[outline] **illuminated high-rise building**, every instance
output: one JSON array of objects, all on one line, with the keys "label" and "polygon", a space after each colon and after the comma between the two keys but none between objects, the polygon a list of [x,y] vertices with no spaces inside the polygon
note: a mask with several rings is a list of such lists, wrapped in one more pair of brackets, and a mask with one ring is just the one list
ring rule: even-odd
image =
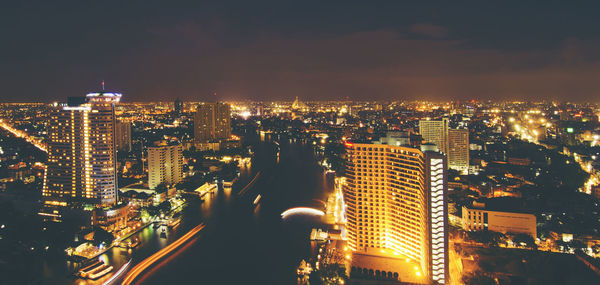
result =
[{"label": "illuminated high-rise building", "polygon": [[448,164],[449,168],[459,171],[464,174],[468,174],[469,164],[469,129],[448,129]]},{"label": "illuminated high-rise building", "polygon": [[419,120],[419,132],[422,137],[426,142],[434,144],[445,154],[448,154],[448,118],[443,118],[439,120]]},{"label": "illuminated high-rise building", "polygon": [[118,121],[117,119],[115,126],[115,142],[117,151],[127,152],[131,152],[132,148],[131,127],[131,123],[124,121]]},{"label": "illuminated high-rise building", "polygon": [[416,275],[424,278],[418,282],[446,284],[448,277],[448,271],[446,177],[446,158],[433,144],[425,144],[418,148],[402,145],[402,142],[389,142],[394,138],[388,138],[387,144],[375,143],[346,143],[347,155],[346,181],[343,186],[344,198],[346,205],[348,247],[358,254],[377,254],[385,252],[390,253],[394,257],[410,260],[416,264]]},{"label": "illuminated high-rise building", "polygon": [[173,185],[182,181],[183,160],[182,151],[182,145],[178,143],[169,145],[165,143],[166,144],[160,144],[152,147],[148,147],[148,166],[149,172],[148,176],[149,188],[154,190],[159,184],[163,183],[167,185]]},{"label": "illuminated high-rise building", "polygon": [[226,103],[203,103],[197,106],[197,111],[194,118],[194,135],[196,143],[204,143],[213,140],[225,140],[230,138],[231,134],[231,114],[230,105]]},{"label": "illuminated high-rise building", "polygon": [[115,142],[115,104],[121,99],[121,94],[103,91],[89,94],[84,97],[71,97],[66,104],[60,105],[51,113],[48,131],[48,160],[42,190],[42,207],[39,214],[47,220],[54,221],[62,221],[62,214],[66,207],[70,209],[78,205],[107,206],[115,204],[117,200],[117,186]]},{"label": "illuminated high-rise building", "polygon": [[469,163],[469,133],[468,129],[450,129],[449,127],[447,118],[443,118],[439,120],[419,120],[419,131],[423,139],[427,142],[436,145],[440,151],[447,155],[448,167],[459,171],[464,174],[468,173]]},{"label": "illuminated high-rise building", "polygon": [[174,111],[176,115],[181,115],[183,112],[183,103],[178,97],[174,102]]}]

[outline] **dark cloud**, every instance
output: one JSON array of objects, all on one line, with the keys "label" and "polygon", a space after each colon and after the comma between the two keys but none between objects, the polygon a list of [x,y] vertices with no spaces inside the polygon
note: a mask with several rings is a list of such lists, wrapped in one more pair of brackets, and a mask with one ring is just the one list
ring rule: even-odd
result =
[{"label": "dark cloud", "polygon": [[336,99],[348,96],[354,99],[421,99],[446,100],[459,98],[596,100],[600,89],[595,79],[600,75],[600,41],[599,20],[588,6],[546,4],[542,7],[519,2],[492,6],[475,2],[468,5],[374,4],[370,5],[350,3],[344,6],[309,2],[282,1],[266,4],[241,2],[230,5],[195,3],[191,5],[169,5],[159,1],[87,4],[59,3],[18,6],[14,11],[0,10],[0,32],[4,36],[0,49],[0,83],[3,87],[0,97],[5,101],[53,101],[92,90],[104,79],[108,87],[122,91],[126,101],[169,100],[178,97],[188,100],[209,99],[216,90],[223,99],[290,100],[296,96],[308,99]]},{"label": "dark cloud", "polygon": [[431,24],[427,23],[421,23],[419,24],[415,24],[410,26],[409,29],[411,32],[416,34],[435,38],[443,38],[448,36],[448,31],[446,27]]}]

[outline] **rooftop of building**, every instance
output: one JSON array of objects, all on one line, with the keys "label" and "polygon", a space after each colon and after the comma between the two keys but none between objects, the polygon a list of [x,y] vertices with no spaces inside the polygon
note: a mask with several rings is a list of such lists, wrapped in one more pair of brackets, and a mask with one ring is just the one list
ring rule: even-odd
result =
[{"label": "rooftop of building", "polygon": [[519,198],[511,197],[498,197],[496,198],[481,198],[473,202],[474,203],[466,208],[473,209],[478,209],[482,210],[502,212],[523,213],[532,213],[527,208],[523,199]]},{"label": "rooftop of building", "polygon": [[384,145],[399,146],[421,150],[419,151],[423,152],[432,152],[439,153],[439,149],[435,144],[429,143],[424,143],[419,145],[418,147],[411,142],[411,136],[407,132],[397,131],[390,131],[385,134],[387,135],[381,137],[377,140],[358,140],[346,141],[345,144],[346,147],[351,147],[355,144],[363,144]]},{"label": "rooftop of building", "polygon": [[181,144],[180,143],[179,140],[175,139],[172,139],[168,140],[159,140],[155,141],[149,146],[148,146],[149,148],[156,147],[172,146]]},{"label": "rooftop of building", "polygon": [[152,195],[145,192],[138,192],[134,190],[130,190],[130,191],[121,192],[119,196],[122,198],[126,198],[143,199],[147,199],[150,197],[152,197]]},{"label": "rooftop of building", "polygon": [[116,213],[120,212],[124,210],[127,210],[129,206],[129,204],[120,202],[120,203],[114,205],[108,206],[101,208],[96,208],[94,209],[96,213],[98,213],[106,215],[112,215]]},{"label": "rooftop of building", "polygon": [[100,91],[88,93],[86,96],[87,97],[98,97],[102,96],[109,97],[122,97],[122,94],[120,93],[104,90],[100,90]]}]

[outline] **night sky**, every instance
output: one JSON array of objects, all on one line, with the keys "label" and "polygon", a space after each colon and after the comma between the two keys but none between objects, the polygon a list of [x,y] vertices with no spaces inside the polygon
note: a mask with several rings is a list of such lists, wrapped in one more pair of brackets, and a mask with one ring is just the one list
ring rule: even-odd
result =
[{"label": "night sky", "polygon": [[345,1],[277,1],[269,2],[247,1],[181,4],[177,1],[46,1],[35,4],[31,1],[6,1],[0,5],[0,101],[19,102],[31,101],[52,102],[98,90],[103,79],[108,89],[120,91],[128,102],[158,100],[171,101],[177,97],[189,101],[214,100],[214,91],[219,99],[293,100],[296,95],[305,100],[328,99],[377,100],[526,99],[548,99],[597,102],[600,96],[600,7],[569,2],[547,1],[506,1],[493,5],[488,1],[466,2],[443,1],[438,4],[419,4],[414,1],[361,1],[355,5]]}]

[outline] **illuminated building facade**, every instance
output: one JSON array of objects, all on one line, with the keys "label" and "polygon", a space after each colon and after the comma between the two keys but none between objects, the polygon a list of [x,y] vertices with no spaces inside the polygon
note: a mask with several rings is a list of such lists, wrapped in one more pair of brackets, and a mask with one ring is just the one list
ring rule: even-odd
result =
[{"label": "illuminated building facade", "polygon": [[116,147],[117,151],[127,152],[131,152],[132,148],[131,126],[131,122],[120,121],[116,121],[115,130],[115,135]]},{"label": "illuminated building facade", "polygon": [[225,140],[230,138],[231,134],[231,109],[229,104],[225,103],[203,103],[197,106],[197,111],[194,118],[194,136],[196,144],[205,143],[212,140]]},{"label": "illuminated building facade", "polygon": [[468,174],[469,164],[469,129],[448,129],[448,167],[455,170],[459,171],[464,174]]},{"label": "illuminated building facade", "polygon": [[58,222],[62,221],[62,210],[81,204],[90,204],[94,206],[106,206],[115,204],[117,200],[117,191],[115,131],[115,116],[114,107],[121,97],[120,93],[103,92],[91,93],[84,97],[70,97],[68,103],[57,106],[50,117],[48,132],[48,160],[43,182],[42,195],[43,206],[39,214],[46,220]]},{"label": "illuminated building facade", "polygon": [[467,231],[491,231],[505,233],[518,233],[530,235],[532,238],[537,239],[537,222],[535,214],[515,211],[514,209],[506,209],[487,207],[485,203],[474,202],[471,207],[462,206],[462,228]]},{"label": "illuminated building facade", "polygon": [[299,100],[298,96],[296,96],[294,101],[291,106],[292,110],[295,110],[304,111],[308,109],[308,106],[303,102]]},{"label": "illuminated building facade", "polygon": [[443,118],[439,120],[419,120],[419,131],[422,137],[426,142],[435,144],[439,150],[448,155],[448,118]]},{"label": "illuminated building facade", "polygon": [[347,158],[346,180],[343,191],[346,205],[348,246],[355,252],[366,253],[377,251],[391,251],[395,255],[401,255],[420,264],[420,272],[431,282],[442,284],[447,283],[448,273],[446,177],[446,157],[438,151],[434,145],[426,144],[418,148],[393,144],[363,143],[354,143],[346,142]]},{"label": "illuminated building facade", "polygon": [[159,184],[164,183],[168,185],[173,185],[181,182],[182,178],[183,157],[182,154],[182,145],[178,143],[173,145],[160,145],[152,147],[148,147],[148,166],[149,170],[148,179],[150,189],[155,189]]}]

